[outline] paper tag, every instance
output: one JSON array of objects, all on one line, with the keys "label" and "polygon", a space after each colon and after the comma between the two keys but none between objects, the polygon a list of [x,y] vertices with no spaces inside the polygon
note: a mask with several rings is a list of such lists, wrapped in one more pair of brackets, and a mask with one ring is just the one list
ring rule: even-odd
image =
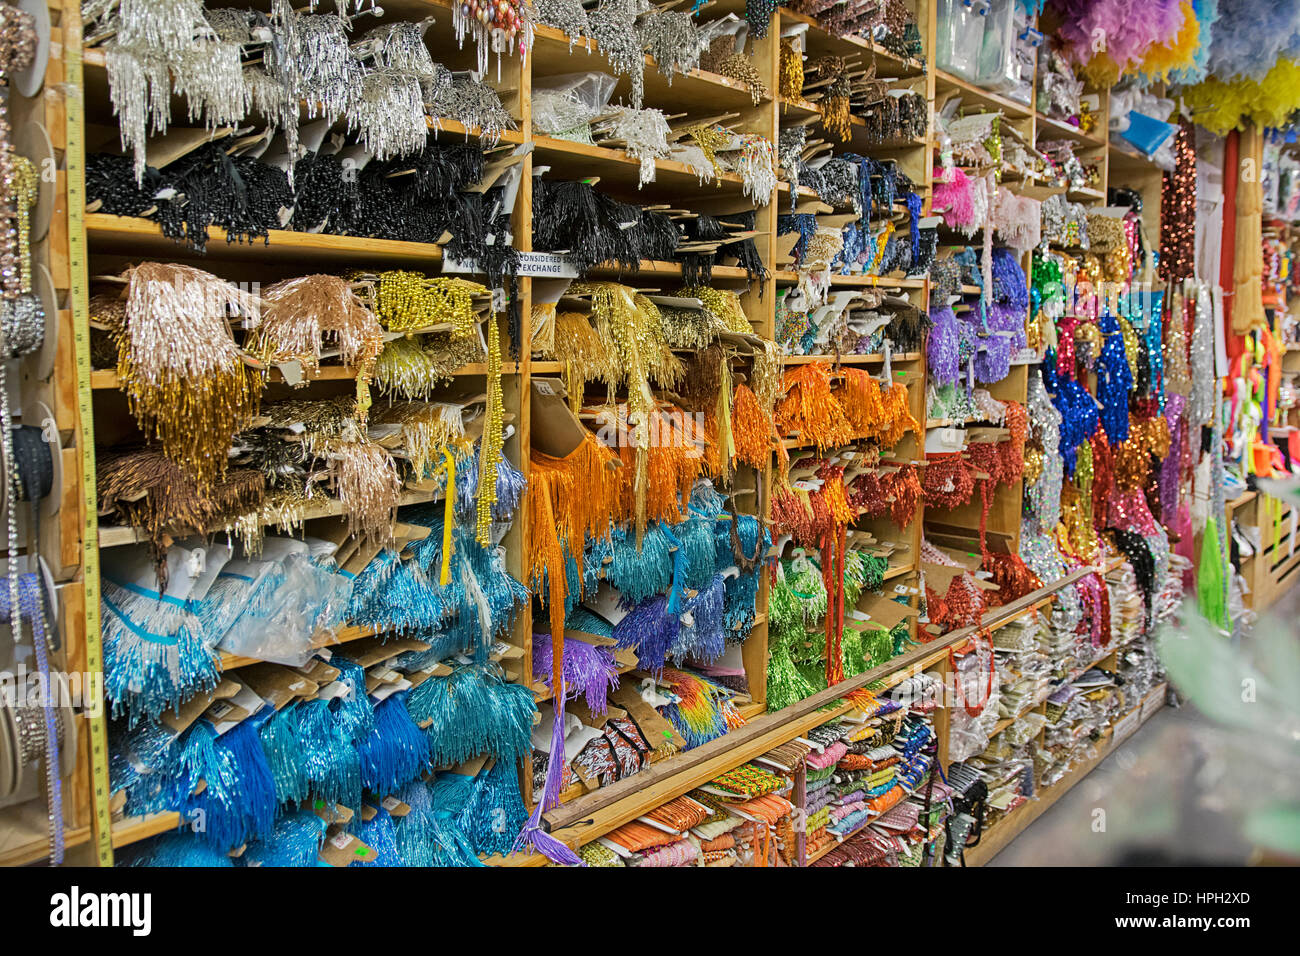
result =
[{"label": "paper tag", "polygon": [[292,387],[296,387],[302,383],[304,379],[303,369],[301,364],[297,359],[279,364],[277,367],[286,383]]},{"label": "paper tag", "polygon": [[329,841],[331,845],[340,850],[346,849],[353,839],[351,835],[345,831],[341,831],[332,837]]}]

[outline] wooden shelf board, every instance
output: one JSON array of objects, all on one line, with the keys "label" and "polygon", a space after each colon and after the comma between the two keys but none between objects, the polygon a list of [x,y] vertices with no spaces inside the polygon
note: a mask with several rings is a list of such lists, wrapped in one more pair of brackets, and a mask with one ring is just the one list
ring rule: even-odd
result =
[{"label": "wooden shelf board", "polygon": [[163,235],[161,227],[150,220],[97,213],[85,215],[87,237],[92,254],[107,253],[143,258],[301,262],[304,269],[319,268],[326,264],[339,266],[378,262],[415,267],[430,267],[442,259],[441,247],[433,244],[277,230],[270,230],[268,242],[227,242],[225,230],[214,226],[209,229],[210,237],[204,254]]},{"label": "wooden shelf board", "polygon": [[[1027,119],[1033,114],[1030,106],[1012,100],[994,92],[980,88],[949,73],[937,69],[934,70],[936,94],[955,93],[961,98],[963,106],[970,112],[1000,112],[1012,119]],[[973,106],[979,109],[969,109]]]},{"label": "wooden shelf board", "polygon": [[[643,107],[658,107],[669,113],[685,112],[693,116],[706,117],[724,112],[752,110],[754,104],[747,85],[735,79],[698,69],[686,74],[674,73],[670,78],[661,74],[653,57],[645,56]],[[539,24],[534,27],[535,41],[530,57],[534,85],[547,77],[567,74],[582,70],[608,70],[606,60],[594,41],[578,41],[571,45],[567,36],[557,29]],[[620,76],[611,101],[630,103],[631,81],[625,76]]]},{"label": "wooden shelf board", "polygon": [[[48,818],[45,800],[41,797],[0,809],[0,866],[20,866],[48,861],[49,852]],[[65,827],[64,836],[65,850],[84,844],[90,839],[90,827]],[[70,805],[72,777],[64,780],[65,807]]]},{"label": "wooden shelf board", "polygon": [[702,198],[740,196],[743,189],[743,178],[738,174],[726,172],[703,184],[694,169],[676,160],[655,160],[656,177],[653,181],[642,185],[640,181],[640,161],[621,150],[583,144],[546,136],[536,136],[534,140],[534,166],[551,166],[547,176],[558,179],[575,179],[600,178],[599,190],[632,197],[643,203],[662,197],[678,202],[688,201],[683,191],[696,190]]},{"label": "wooden shelf board", "polygon": [[[783,364],[792,365],[810,364],[821,362],[828,362],[840,365],[875,364],[882,363],[885,359],[883,353],[873,353],[869,354],[823,355],[787,355],[782,357]],[[897,353],[890,356],[892,363],[916,361],[921,358],[921,353]]]},{"label": "wooden shelf board", "polygon": [[1038,111],[1035,117],[1037,135],[1039,139],[1056,140],[1065,140],[1091,148],[1105,148],[1107,142],[1094,134],[1086,133],[1069,123],[1048,116]]},{"label": "wooden shelf board", "polygon": [[[854,286],[910,289],[915,290],[924,289],[927,284],[927,279],[908,277],[888,277],[864,275],[831,275],[830,280],[831,286]],[[773,274],[779,284],[793,284],[800,280],[801,273],[796,270],[788,269],[784,270],[776,270]]]},{"label": "wooden shelf board", "polygon": [[112,839],[114,848],[118,849],[158,835],[177,830],[181,825],[180,813],[173,811],[165,811],[144,816],[127,817],[112,824]]},{"label": "wooden shelf board", "polygon": [[[356,379],[358,370],[354,367],[348,366],[323,365],[313,374],[305,374],[304,379],[307,383],[318,381],[348,381]],[[91,377],[91,387],[95,390],[112,390],[121,388],[121,384],[116,370],[110,369],[92,370]],[[453,374],[458,377],[482,376],[487,374],[487,363],[470,363],[456,370]],[[511,362],[502,362],[502,374],[517,374],[520,364]],[[269,372],[269,382],[283,382],[283,377],[278,369],[272,368]]]},{"label": "wooden shelf board", "polygon": [[[99,531],[99,545],[101,549],[129,545],[149,540],[140,531],[130,526],[100,526]],[[305,509],[304,520],[342,515],[343,511],[341,504],[335,499],[325,499],[316,504],[310,505]],[[434,494],[430,492],[404,492],[399,503],[403,505],[426,503],[434,500]],[[208,528],[208,533],[215,534],[224,530],[224,526]]]},{"label": "wooden shelf board", "polygon": [[[628,270],[614,265],[603,265],[586,270],[585,275],[592,278],[607,278],[614,277],[633,278],[641,276],[667,276],[678,278],[682,275],[682,263],[656,260],[641,260],[637,268]],[[713,265],[712,274],[714,280],[723,279],[749,281],[748,273],[740,266]]]},{"label": "wooden shelf board", "polygon": [[837,36],[826,31],[815,18],[783,8],[778,9],[782,29],[795,24],[806,24],[809,28],[805,35],[805,49],[809,62],[827,54],[844,57],[857,55],[865,62],[875,62],[878,76],[887,77],[913,77],[923,75],[925,68],[923,63],[901,57],[882,46],[864,38],[855,36]]}]

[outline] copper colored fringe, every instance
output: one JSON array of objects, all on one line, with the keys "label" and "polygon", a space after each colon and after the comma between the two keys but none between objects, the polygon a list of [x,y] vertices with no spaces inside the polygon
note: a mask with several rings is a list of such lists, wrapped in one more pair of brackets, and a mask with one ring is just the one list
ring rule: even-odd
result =
[{"label": "copper colored fringe", "polygon": [[154,554],[160,590],[167,587],[166,551],[172,536],[203,535],[222,520],[260,511],[265,500],[265,479],[258,471],[246,469],[230,470],[222,480],[202,490],[186,470],[157,450],[105,454],[98,459],[96,477],[100,515],[117,514],[124,522],[145,532]]},{"label": "copper colored fringe", "polygon": [[266,303],[261,324],[252,336],[249,349],[274,364],[297,359],[309,373],[319,368],[322,352],[332,346],[337,348],[343,364],[357,368],[358,409],[363,421],[368,402],[366,388],[373,377],[376,360],[384,347],[384,331],[375,315],[364,305],[347,280],[337,276],[318,274],[285,280],[269,286],[263,293]]},{"label": "copper colored fringe", "polygon": [[864,369],[846,366],[840,370],[844,377],[842,384],[832,393],[843,409],[846,417],[857,434],[863,438],[874,437],[880,433],[884,419],[884,410],[879,382]]},{"label": "copper colored fringe", "polygon": [[883,476],[881,480],[882,492],[892,498],[889,507],[891,519],[901,528],[910,525],[922,491],[921,484],[916,472],[916,468],[910,464],[901,466],[897,472]]},{"label": "copper colored fringe", "polygon": [[402,486],[395,461],[388,451],[373,441],[363,440],[338,442],[331,447],[328,459],[336,495],[348,520],[350,533],[383,546],[391,543]]},{"label": "copper colored fringe", "polygon": [[982,568],[991,573],[991,581],[998,585],[999,590],[990,593],[987,598],[990,608],[1007,604],[1043,587],[1043,582],[1025,563],[1019,555],[995,552],[985,552]]}]

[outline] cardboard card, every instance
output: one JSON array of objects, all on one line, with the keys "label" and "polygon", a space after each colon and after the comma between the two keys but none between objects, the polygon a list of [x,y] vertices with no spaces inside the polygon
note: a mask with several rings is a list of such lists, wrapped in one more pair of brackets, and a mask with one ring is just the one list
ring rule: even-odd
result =
[{"label": "cardboard card", "polygon": [[178,734],[187,729],[214,703],[235,697],[240,689],[240,684],[232,679],[223,677],[216,688],[209,694],[198,694],[183,704],[176,710],[165,712],[160,719],[163,724]]},{"label": "cardboard card", "polygon": [[315,657],[306,664],[293,670],[313,681],[319,686],[323,686],[336,680],[341,671],[337,668],[332,666],[319,657]]},{"label": "cardboard card", "polygon": [[333,867],[346,867],[355,862],[371,862],[378,857],[378,852],[338,826],[331,826],[327,831],[325,840],[319,854],[319,859]]},{"label": "cardboard card", "polygon": [[384,640],[382,636],[377,635],[350,642],[347,648],[347,656],[361,667],[367,669],[408,651],[426,651],[430,646],[427,642],[412,638],[403,638]]},{"label": "cardboard card", "polygon": [[642,699],[638,688],[634,682],[628,681],[621,684],[615,692],[610,695],[610,700],[626,711],[629,717],[635,721],[650,745],[657,752],[677,752],[685,749],[686,743],[671,723],[660,715],[657,710]]},{"label": "cardboard card", "polygon": [[586,438],[587,431],[568,406],[563,383],[557,378],[536,378],[531,381],[531,447],[553,458],[565,458],[578,448]]},{"label": "cardboard card", "polygon": [[278,711],[291,702],[299,698],[312,699],[320,688],[314,681],[285,666],[268,662],[264,662],[241,668],[239,672],[240,679]]}]

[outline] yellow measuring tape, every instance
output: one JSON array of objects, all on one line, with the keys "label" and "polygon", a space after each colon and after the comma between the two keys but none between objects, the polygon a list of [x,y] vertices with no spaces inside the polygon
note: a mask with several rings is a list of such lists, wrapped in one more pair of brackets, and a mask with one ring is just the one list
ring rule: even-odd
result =
[{"label": "yellow measuring tape", "polygon": [[84,704],[89,732],[91,768],[92,831],[99,866],[113,866],[113,853],[105,701],[102,681],[93,679],[104,672],[101,634],[96,475],[90,353],[88,249],[84,225],[85,190],[84,101],[81,16],[78,3],[68,3],[63,9],[63,40],[66,134],[65,144],[70,288],[76,360],[78,426],[76,438],[80,453],[84,516],[82,543],[86,671],[93,678],[86,684]]}]

